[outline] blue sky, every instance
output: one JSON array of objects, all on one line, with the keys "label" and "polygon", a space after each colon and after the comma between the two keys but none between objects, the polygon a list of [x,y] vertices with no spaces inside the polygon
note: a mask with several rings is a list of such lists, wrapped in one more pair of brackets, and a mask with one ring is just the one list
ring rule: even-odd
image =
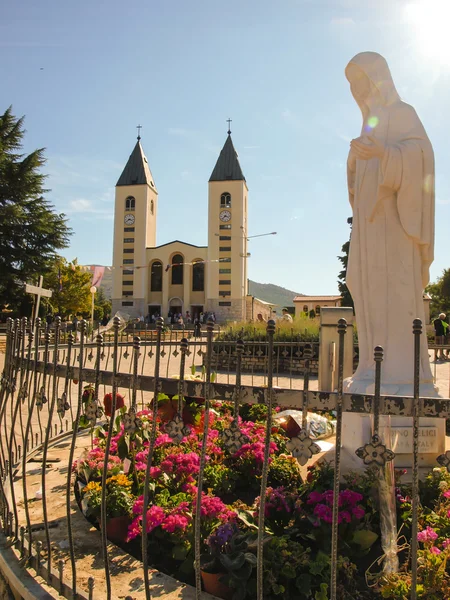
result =
[{"label": "blue sky", "polygon": [[143,124],[142,141],[159,193],[157,244],[177,239],[205,246],[207,238],[207,182],[226,137],[227,118],[232,117],[232,136],[249,188],[249,235],[276,230],[279,235],[250,241],[249,277],[257,281],[274,283],[305,294],[331,294],[337,292],[338,254],[348,235],[347,217],[352,214],[347,199],[345,166],[350,139],[359,136],[361,117],[344,76],[345,65],[354,54],[367,50],[380,52],[388,61],[400,96],[415,107],[433,143],[436,156],[436,257],[431,273],[433,281],[450,264],[447,257],[450,226],[450,155],[448,143],[450,100],[450,42],[447,30],[450,14],[446,0],[421,0],[413,4],[402,0],[228,0],[150,0],[80,0],[70,3],[57,0],[22,0],[3,5],[0,44],[3,59],[0,64],[0,112],[12,103],[15,115],[26,115],[25,151],[46,147],[49,198],[58,210],[67,214],[74,232],[66,257],[87,264],[111,264],[115,184],[135,144],[137,123]]}]

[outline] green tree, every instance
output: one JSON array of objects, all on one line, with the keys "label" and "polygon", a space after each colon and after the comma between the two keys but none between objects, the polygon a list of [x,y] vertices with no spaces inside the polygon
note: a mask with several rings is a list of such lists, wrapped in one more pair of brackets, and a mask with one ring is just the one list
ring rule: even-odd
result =
[{"label": "green tree", "polygon": [[450,269],[445,269],[442,274],[437,280],[436,282],[429,284],[425,290],[431,297],[430,314],[432,320],[438,316],[442,312],[449,314],[450,312]]},{"label": "green tree", "polygon": [[112,306],[111,301],[106,298],[105,293],[103,288],[99,287],[95,296],[94,313],[94,320],[98,321],[102,319],[106,316],[110,316],[111,314]]},{"label": "green tree", "polygon": [[90,291],[91,283],[91,273],[83,271],[75,258],[72,262],[67,262],[64,258],[60,258],[53,263],[52,269],[46,278],[46,286],[53,291],[52,297],[45,300],[45,305],[53,314],[57,314],[63,318],[72,315],[82,315],[86,317],[90,317],[92,298]]},{"label": "green tree", "polygon": [[351,234],[352,222],[353,221],[352,217],[347,218],[347,222],[350,226],[350,233],[349,240],[343,244],[342,249],[343,255],[337,257],[342,265],[343,269],[339,272],[338,279],[338,288],[340,293],[342,297],[342,306],[345,306],[354,308],[354,304],[353,299],[349,290],[346,283],[347,268]]},{"label": "green tree", "polygon": [[25,131],[23,125],[24,117],[16,118],[12,113],[11,106],[0,117],[0,238],[1,242],[0,261],[0,308],[8,305],[15,309],[21,305],[31,303],[25,299],[24,283],[38,280],[39,275],[45,275],[50,269],[57,255],[56,251],[68,246],[71,230],[67,225],[65,215],[56,213],[53,206],[42,197],[48,191],[44,187],[45,176],[41,171],[45,161],[43,148],[26,155],[21,153]]}]

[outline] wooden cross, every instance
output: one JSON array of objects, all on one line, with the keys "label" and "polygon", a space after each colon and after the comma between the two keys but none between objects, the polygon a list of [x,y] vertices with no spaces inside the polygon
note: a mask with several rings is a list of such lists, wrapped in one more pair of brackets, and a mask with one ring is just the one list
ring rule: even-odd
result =
[{"label": "wooden cross", "polygon": [[27,293],[35,295],[37,298],[34,313],[34,322],[38,316],[39,312],[40,301],[41,297],[52,297],[52,291],[43,288],[43,276],[41,275],[39,279],[39,285],[37,286],[26,284],[25,291]]}]

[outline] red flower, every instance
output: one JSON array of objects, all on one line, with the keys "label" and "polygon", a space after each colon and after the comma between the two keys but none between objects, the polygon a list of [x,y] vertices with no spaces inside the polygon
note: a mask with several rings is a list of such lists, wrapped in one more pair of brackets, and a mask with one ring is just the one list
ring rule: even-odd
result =
[{"label": "red flower", "polygon": [[[107,393],[104,397],[103,401],[105,409],[105,413],[109,418],[112,414],[112,399],[113,401],[112,393]],[[121,394],[117,393],[116,396],[116,410],[120,409],[121,408],[125,405],[124,401],[124,397]]]}]

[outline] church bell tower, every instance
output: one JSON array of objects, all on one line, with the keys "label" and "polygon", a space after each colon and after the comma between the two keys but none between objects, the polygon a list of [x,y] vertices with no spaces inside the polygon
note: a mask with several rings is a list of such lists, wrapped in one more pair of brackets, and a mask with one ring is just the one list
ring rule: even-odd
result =
[{"label": "church bell tower", "polygon": [[230,127],[227,138],[209,180],[208,211],[208,264],[207,293],[208,303],[207,310],[215,313],[218,320],[246,320],[246,297],[248,292],[247,275],[247,240],[248,236],[247,225],[248,188],[232,141]]},{"label": "church bell tower", "polygon": [[116,185],[114,223],[112,308],[112,313],[122,311],[133,317],[145,316],[147,312],[145,301],[147,294],[146,287],[147,283],[146,248],[156,246],[156,224],[158,193],[145,155],[138,135],[137,142]]}]

